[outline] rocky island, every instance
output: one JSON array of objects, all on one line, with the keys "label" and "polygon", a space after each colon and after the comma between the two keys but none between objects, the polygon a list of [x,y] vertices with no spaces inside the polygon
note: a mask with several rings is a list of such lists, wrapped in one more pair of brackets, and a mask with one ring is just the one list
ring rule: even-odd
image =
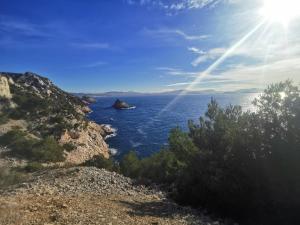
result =
[{"label": "rocky island", "polygon": [[135,107],[133,106],[132,106],[125,102],[118,99],[117,99],[113,105],[113,108],[118,109],[129,109]]}]

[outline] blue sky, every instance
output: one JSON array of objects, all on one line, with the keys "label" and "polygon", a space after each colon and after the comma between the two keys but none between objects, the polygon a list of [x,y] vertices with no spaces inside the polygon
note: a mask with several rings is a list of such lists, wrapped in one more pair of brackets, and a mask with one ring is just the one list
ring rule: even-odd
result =
[{"label": "blue sky", "polygon": [[[263,0],[125,0],[47,0],[1,0],[0,15],[0,71],[22,72],[31,71],[48,77],[59,86],[68,91],[84,92],[129,91],[154,92],[187,88],[198,90],[213,89],[223,91],[247,88],[262,88],[270,83],[290,78],[300,83],[300,18],[294,18],[287,26],[276,22],[266,22],[257,27],[263,19],[261,12]],[[223,56],[224,60],[217,60]]]}]

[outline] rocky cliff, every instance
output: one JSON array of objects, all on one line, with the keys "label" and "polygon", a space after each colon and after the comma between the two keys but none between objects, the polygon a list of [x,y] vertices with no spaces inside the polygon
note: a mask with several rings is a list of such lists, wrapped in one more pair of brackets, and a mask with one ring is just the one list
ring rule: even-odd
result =
[{"label": "rocky cliff", "polygon": [[48,79],[39,75],[29,72],[23,74],[19,73],[14,73],[0,72],[0,96],[1,100],[0,115],[0,135],[16,127],[10,124],[22,124],[21,129],[37,139],[42,139],[49,136],[54,137],[60,145],[66,148],[64,152],[66,161],[64,162],[79,164],[97,155],[101,154],[108,159],[109,151],[108,146],[104,140],[106,132],[101,125],[88,121],[85,114],[91,111],[87,105],[81,99],[70,94],[62,90],[56,86]]}]

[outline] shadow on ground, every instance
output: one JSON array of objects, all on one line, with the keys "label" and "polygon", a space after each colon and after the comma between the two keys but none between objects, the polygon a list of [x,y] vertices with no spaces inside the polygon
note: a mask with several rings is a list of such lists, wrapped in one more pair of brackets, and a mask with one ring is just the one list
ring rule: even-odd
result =
[{"label": "shadow on ground", "polygon": [[119,202],[132,210],[127,213],[131,216],[149,216],[158,217],[171,218],[175,215],[182,214],[184,210],[174,203],[167,201],[162,201],[164,200],[160,201],[142,202],[140,202],[121,201]]}]

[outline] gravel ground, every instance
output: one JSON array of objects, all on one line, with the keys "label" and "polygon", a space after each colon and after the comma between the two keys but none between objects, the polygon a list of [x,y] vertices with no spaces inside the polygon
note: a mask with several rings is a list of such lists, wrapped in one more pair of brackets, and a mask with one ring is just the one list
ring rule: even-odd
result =
[{"label": "gravel ground", "polygon": [[230,224],[214,220],[204,214],[186,207],[179,206],[167,198],[164,193],[157,188],[149,188],[140,185],[136,185],[134,181],[121,175],[101,169],[90,167],[76,167],[74,168],[49,170],[32,174],[30,181],[0,192],[0,225],[55,225],[59,224],[70,225],[97,225],[104,224],[108,225],[121,224],[150,224],[154,225],[163,224],[188,224],[213,225]]}]

